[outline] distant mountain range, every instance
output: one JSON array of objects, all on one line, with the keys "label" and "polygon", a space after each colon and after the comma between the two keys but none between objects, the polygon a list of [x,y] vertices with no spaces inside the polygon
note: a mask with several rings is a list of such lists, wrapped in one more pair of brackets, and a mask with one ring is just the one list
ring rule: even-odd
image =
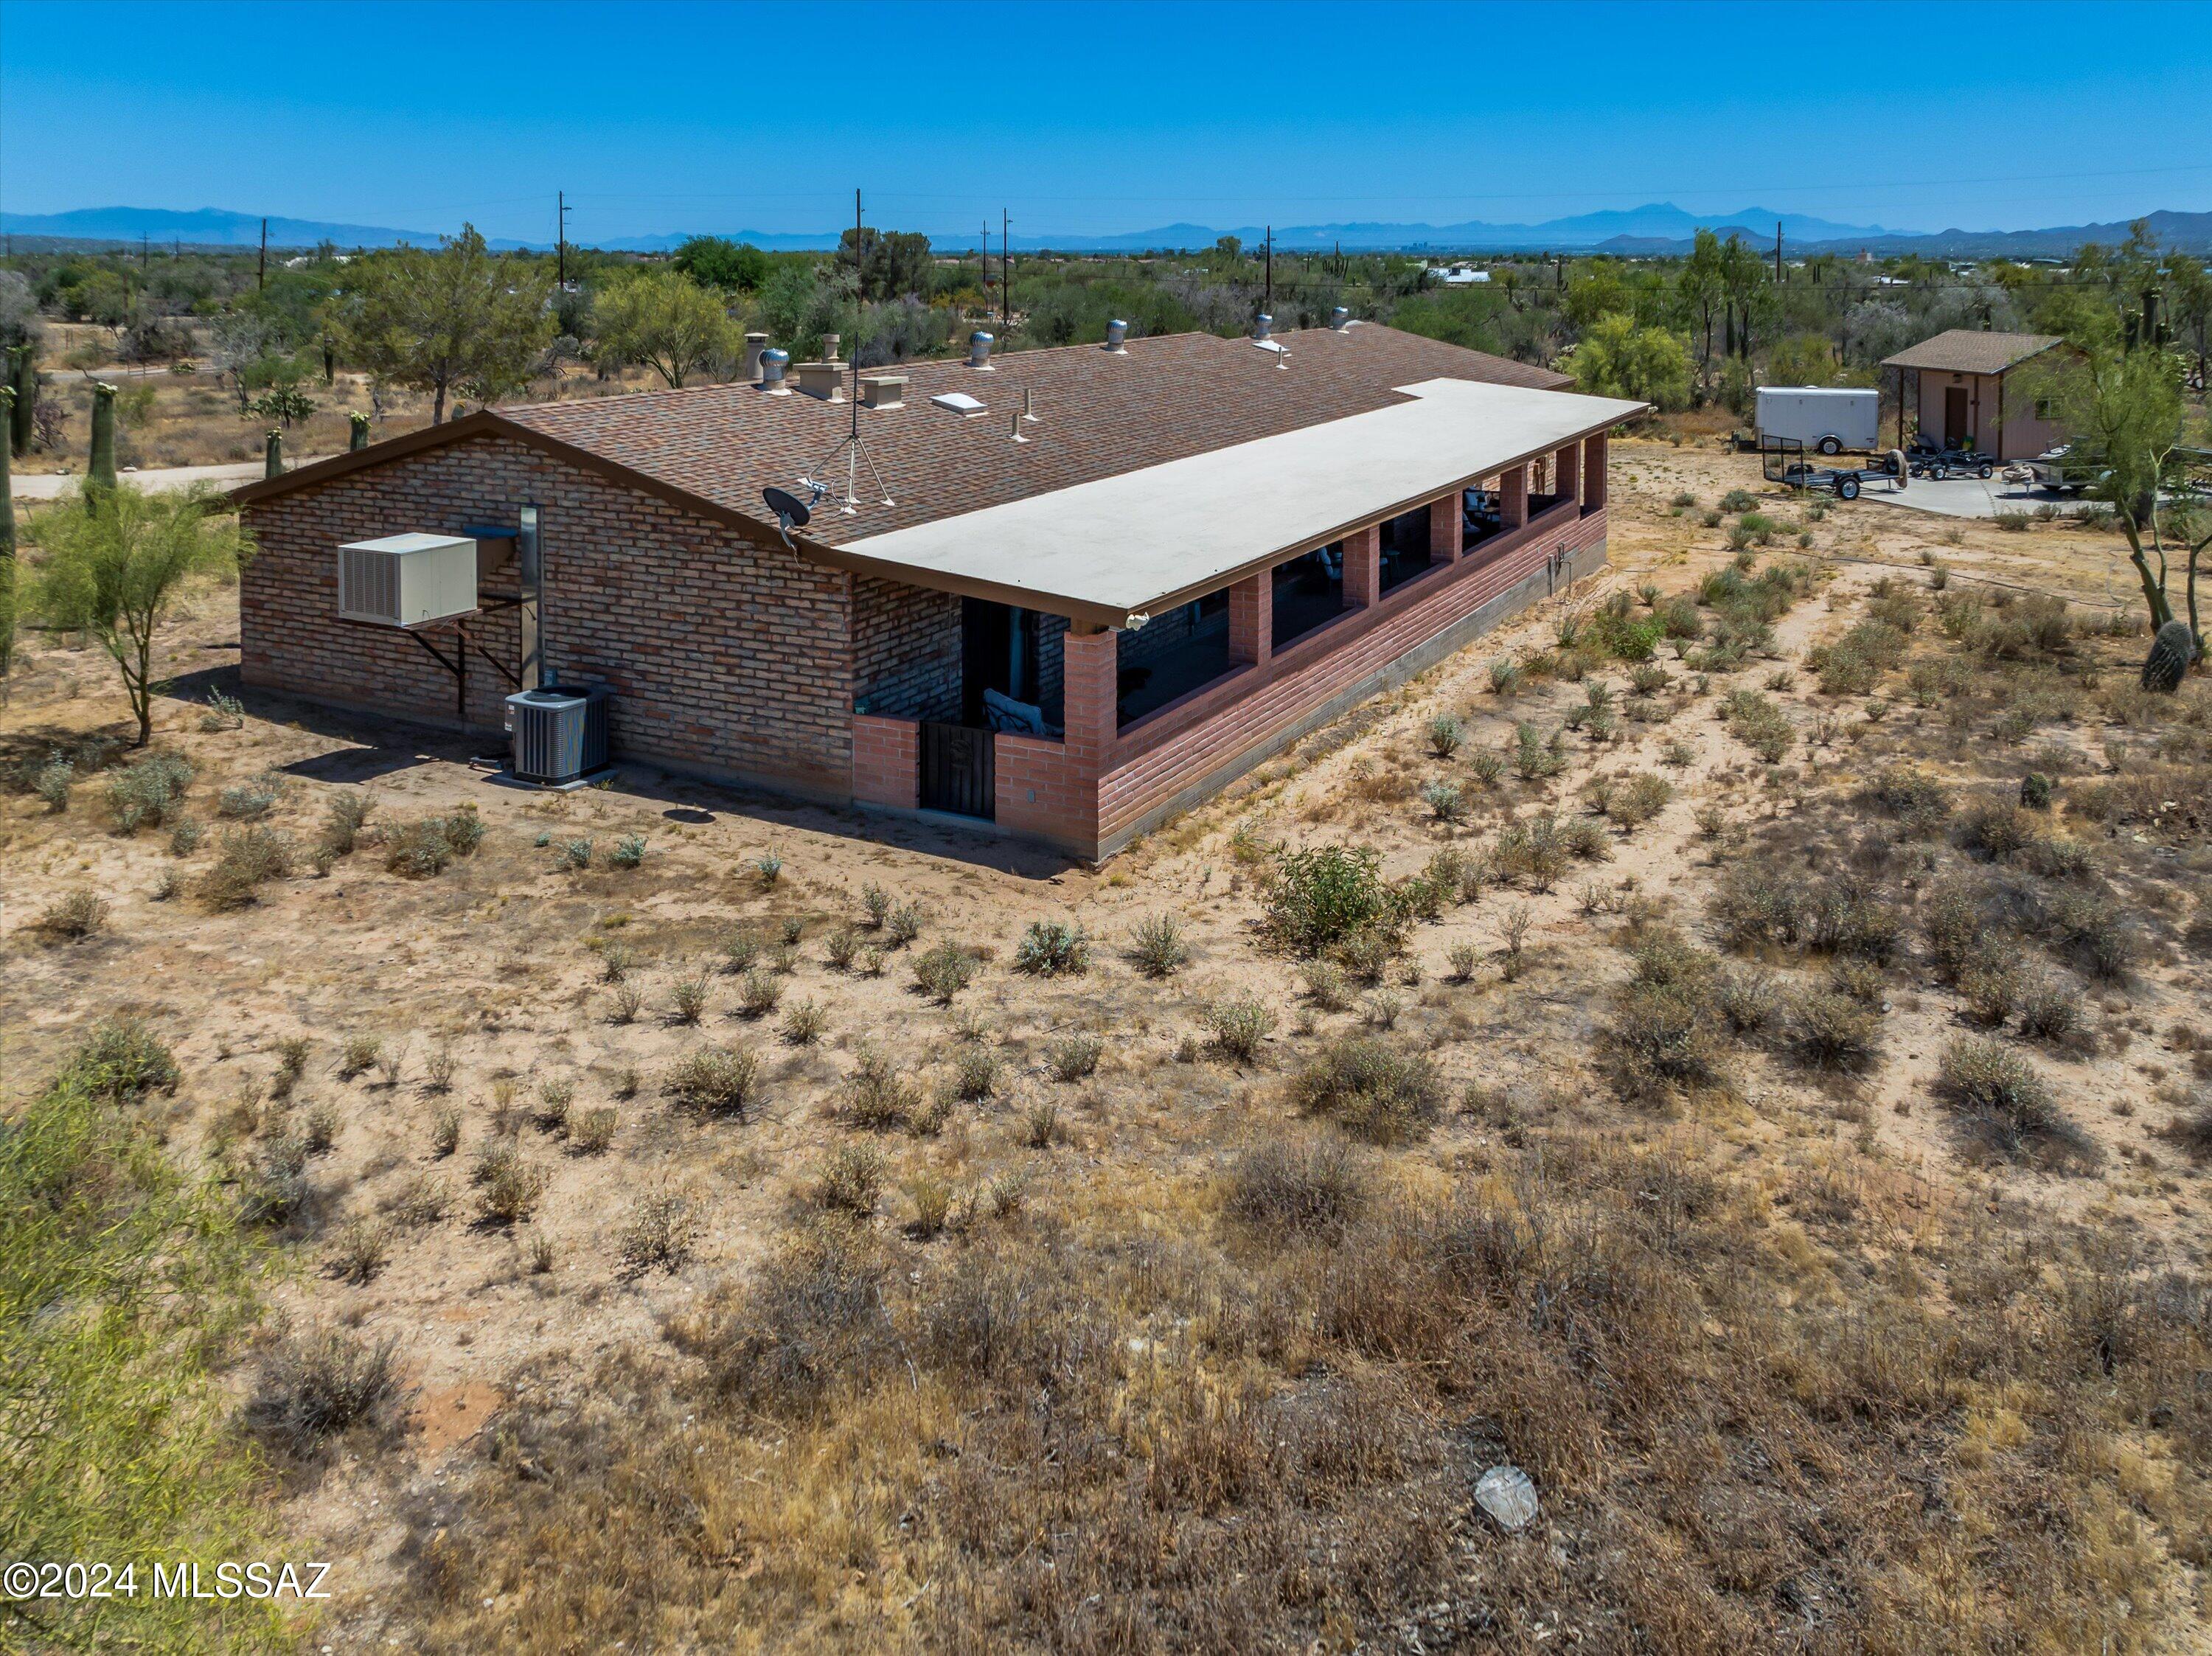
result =
[{"label": "distant mountain range", "polygon": [[[2023,230],[1916,232],[1853,225],[1754,207],[1722,215],[1696,215],[1668,203],[1628,209],[1600,211],[1528,224],[1349,222],[1281,227],[1273,233],[1276,246],[1293,250],[1398,251],[1470,254],[1540,251],[1662,256],[1686,252],[1698,229],[1709,228],[1769,246],[1779,224],[1786,251],[1968,255],[2064,256],[2086,241],[2118,242],[2129,234],[2124,222]],[[0,213],[0,231],[29,243],[137,246],[143,241],[234,248],[258,246],[264,221],[258,215],[211,208],[186,211],[118,206],[44,215]],[[1012,238],[1017,251],[1141,252],[1202,249],[1228,234],[1255,247],[1267,237],[1266,227],[1218,227],[1176,222],[1142,231],[1107,234]],[[439,233],[272,216],[266,221],[269,246],[290,251],[331,242],[346,249],[436,245]],[[2146,215],[2163,243],[2192,251],[2212,252],[2212,213],[2160,211]],[[715,232],[774,251],[809,251],[835,247],[839,232],[770,233],[740,229]],[[659,252],[672,250],[696,232],[619,238],[592,244],[615,251]],[[963,230],[932,234],[933,241],[947,249],[974,246]],[[493,240],[494,248],[547,250],[551,243]]]}]

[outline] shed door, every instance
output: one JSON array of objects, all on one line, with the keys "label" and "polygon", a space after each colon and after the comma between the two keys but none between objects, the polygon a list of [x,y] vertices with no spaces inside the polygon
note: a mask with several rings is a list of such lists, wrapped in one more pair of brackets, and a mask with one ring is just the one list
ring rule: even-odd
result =
[{"label": "shed door", "polygon": [[922,808],[988,819],[994,817],[995,792],[994,732],[973,726],[925,721],[921,725],[919,803]]},{"label": "shed door", "polygon": [[1964,386],[1950,386],[1945,390],[1945,416],[1944,442],[1950,446],[1961,446],[1972,437],[1968,391]]}]

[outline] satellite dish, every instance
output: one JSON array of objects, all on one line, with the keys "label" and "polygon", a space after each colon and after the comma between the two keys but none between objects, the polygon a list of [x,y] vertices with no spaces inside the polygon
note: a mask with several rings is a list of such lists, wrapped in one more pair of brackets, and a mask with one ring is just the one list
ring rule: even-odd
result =
[{"label": "satellite dish", "polygon": [[[787,531],[794,525],[803,526],[811,520],[811,502],[803,501],[789,492],[779,487],[769,486],[763,489],[763,500],[775,515],[779,535],[787,549],[794,549]],[[821,490],[817,487],[812,492],[816,500],[819,500]]]},{"label": "satellite dish", "polygon": [[783,488],[769,485],[763,490],[763,501],[777,517],[781,524],[787,528],[793,525],[804,526],[811,520],[811,506]]}]

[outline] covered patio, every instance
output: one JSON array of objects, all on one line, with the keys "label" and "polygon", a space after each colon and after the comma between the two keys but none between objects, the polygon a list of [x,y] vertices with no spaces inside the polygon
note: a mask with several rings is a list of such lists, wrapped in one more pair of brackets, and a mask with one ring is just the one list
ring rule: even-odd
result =
[{"label": "covered patio", "polygon": [[[952,585],[1033,621],[1026,667],[1010,678],[988,652],[981,670],[994,676],[984,719],[960,719],[968,737],[946,734],[947,719],[856,702],[854,797],[900,808],[945,809],[941,749],[964,747],[963,810],[1097,858],[1124,842],[1190,786],[1189,767],[1247,764],[1318,709],[1433,643],[1532,578],[1554,585],[1603,540],[1607,429],[1642,405],[1551,391],[1446,379],[1406,387],[1406,403],[1312,431],[1296,432],[850,544],[854,558],[900,565],[915,618],[948,614],[930,592]],[[940,710],[975,706],[976,653],[941,646]]]}]

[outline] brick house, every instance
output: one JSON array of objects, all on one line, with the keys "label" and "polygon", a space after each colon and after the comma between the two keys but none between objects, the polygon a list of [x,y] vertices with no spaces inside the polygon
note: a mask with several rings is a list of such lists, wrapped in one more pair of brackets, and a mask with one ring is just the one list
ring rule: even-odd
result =
[{"label": "brick house", "polygon": [[[1643,405],[1567,393],[1562,375],[1368,324],[1255,339],[1183,335],[935,361],[875,373],[805,364],[787,392],[774,356],[756,382],[489,409],[237,490],[259,549],[240,583],[244,681],[379,714],[495,732],[511,690],[537,682],[608,685],[617,755],[828,802],[981,818],[1087,860],[1102,859],[1364,697],[1416,673],[1528,603],[1603,565],[1607,428]],[[339,616],[336,548],[410,531],[476,539],[478,609],[418,629],[373,626]],[[781,529],[761,490],[825,483],[809,522]],[[514,534],[532,525],[538,580],[525,592]]]}]

